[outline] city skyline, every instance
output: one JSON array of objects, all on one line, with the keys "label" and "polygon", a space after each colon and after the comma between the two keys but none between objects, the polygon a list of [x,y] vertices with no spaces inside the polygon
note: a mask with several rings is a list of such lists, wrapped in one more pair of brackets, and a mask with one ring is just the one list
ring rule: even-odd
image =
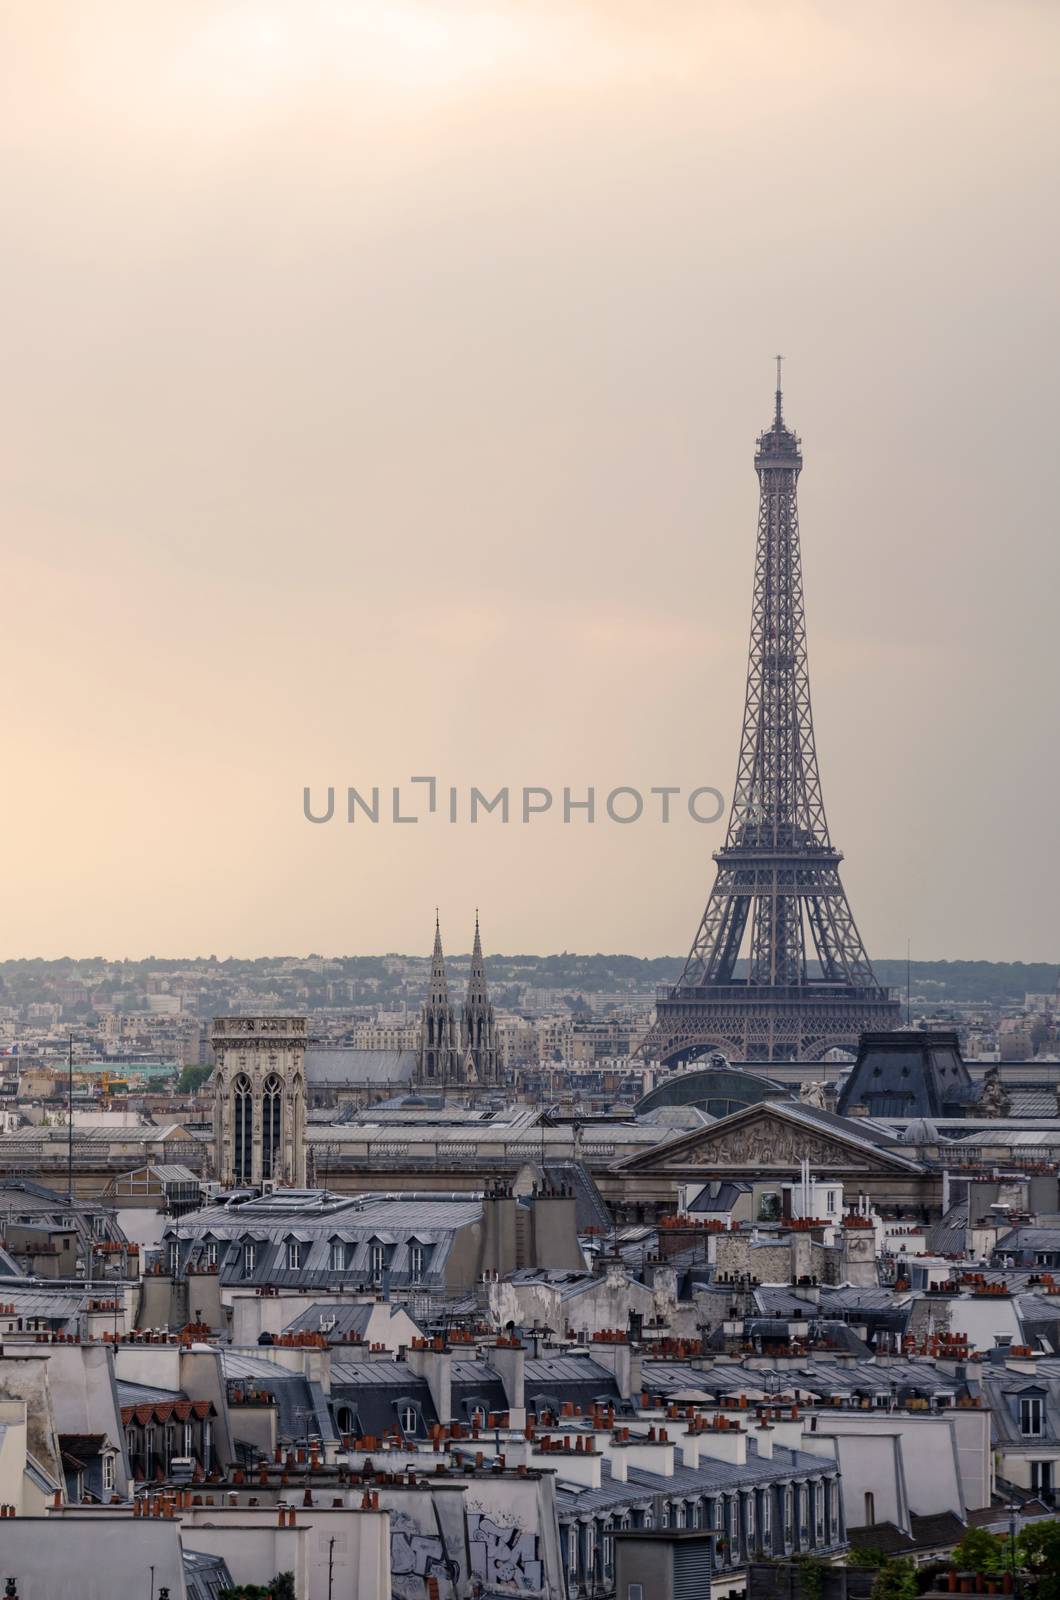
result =
[{"label": "city skyline", "polygon": [[467,785],[714,785],[730,801],[739,734],[755,527],[754,437],[769,416],[773,351],[785,351],[788,406],[809,460],[800,489],[814,711],[831,822],[869,956],[1049,960],[1060,879],[1049,795],[1057,769],[1050,599],[1057,588],[1049,346],[1056,336],[1052,63],[1060,17],[1040,5],[937,5],[912,16],[849,15],[841,5],[649,8],[454,6],[441,33],[425,5],[374,7],[374,29],[310,3],[293,30],[280,6],[115,7],[89,37],[69,7],[0,23],[9,77],[0,127],[16,155],[3,227],[11,309],[0,490],[9,581],[4,955],[419,951],[436,902],[455,931],[481,906],[493,949],[687,951],[725,825],[310,827],[301,815],[304,786],[399,784],[422,772]]}]

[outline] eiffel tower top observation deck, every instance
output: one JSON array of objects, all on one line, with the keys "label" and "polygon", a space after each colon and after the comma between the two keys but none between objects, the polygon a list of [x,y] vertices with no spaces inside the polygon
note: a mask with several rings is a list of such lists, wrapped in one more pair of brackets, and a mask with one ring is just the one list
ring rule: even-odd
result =
[{"label": "eiffel tower top observation deck", "polygon": [[802,461],[800,440],[784,421],[779,356],[773,425],[758,437],[755,459],[760,495],[747,683],[738,768],[725,844],[714,856],[718,874],[678,984],[659,992],[656,1021],[641,1049],[671,1063],[690,1058],[719,1048],[734,1059],[810,1059],[833,1045],[856,1047],[860,1031],[897,1026],[899,1006],[877,983],[838,874],[842,855],[832,846],[822,798],[811,707],[797,497]]}]

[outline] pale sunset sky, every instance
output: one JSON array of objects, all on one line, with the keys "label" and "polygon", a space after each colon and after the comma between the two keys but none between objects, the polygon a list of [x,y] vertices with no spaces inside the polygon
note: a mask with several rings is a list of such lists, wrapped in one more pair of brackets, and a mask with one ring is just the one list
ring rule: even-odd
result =
[{"label": "pale sunset sky", "polygon": [[772,413],[773,353],[785,352],[785,413],[804,441],[801,516],[814,708],[826,806],[854,912],[871,955],[1060,959],[1058,787],[1058,206],[1060,7],[1050,0],[599,0],[46,0],[0,7],[1,262],[0,519],[4,549],[2,956],[354,953],[428,950],[438,903],[450,947],[467,950],[477,903],[487,951],[685,953],[705,902],[725,825],[670,824],[446,822],[309,825],[302,788],[383,788],[429,773],[459,789],[714,786],[731,797],[743,698],[757,503],[753,441]]}]

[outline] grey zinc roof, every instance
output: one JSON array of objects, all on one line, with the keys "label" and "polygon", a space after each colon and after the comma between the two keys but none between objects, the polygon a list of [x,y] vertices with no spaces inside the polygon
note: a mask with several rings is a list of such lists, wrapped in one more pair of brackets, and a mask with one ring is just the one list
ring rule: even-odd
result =
[{"label": "grey zinc roof", "polygon": [[201,1236],[208,1231],[217,1237],[241,1237],[244,1233],[263,1238],[286,1237],[294,1228],[308,1237],[327,1237],[384,1228],[398,1233],[421,1228],[430,1231],[459,1229],[482,1218],[482,1196],[444,1193],[335,1195],[325,1191],[276,1191],[272,1195],[237,1205],[215,1205],[187,1214],[166,1229],[167,1236]]},{"label": "grey zinc roof", "polygon": [[326,1397],[319,1383],[268,1360],[260,1358],[227,1346],[222,1353],[226,1380],[252,1380],[256,1387],[268,1392],[273,1398],[277,1408],[277,1432],[284,1440],[297,1440],[316,1433],[323,1440],[335,1439],[336,1435]]},{"label": "grey zinc roof", "polygon": [[31,1286],[24,1289],[5,1280],[2,1291],[3,1303],[15,1305],[15,1314],[25,1319],[42,1319],[65,1323],[77,1317],[88,1297],[87,1291],[83,1292],[67,1289],[51,1290],[35,1282]]},{"label": "grey zinc roof", "polygon": [[116,1383],[119,1405],[124,1406],[155,1405],[178,1401],[187,1398],[181,1390],[174,1390],[118,1379]]},{"label": "grey zinc roof", "polygon": [[8,1253],[0,1245],[0,1277],[26,1277],[22,1270]]},{"label": "grey zinc roof", "polygon": [[285,1327],[284,1333],[295,1333],[305,1331],[322,1331],[322,1319],[334,1319],[334,1326],[328,1331],[330,1339],[337,1341],[353,1336],[364,1337],[374,1309],[374,1303],[343,1304],[328,1300],[316,1303],[305,1310]]},{"label": "grey zinc roof", "polygon": [[820,1396],[857,1391],[887,1393],[893,1388],[927,1396],[939,1392],[951,1393],[964,1387],[960,1381],[936,1370],[933,1364],[897,1359],[879,1365],[872,1359],[838,1362],[823,1356],[810,1356],[774,1374],[736,1361],[702,1370],[678,1363],[645,1359],[642,1370],[644,1387],[654,1394],[675,1393],[687,1387],[718,1394],[738,1393],[741,1389],[769,1390],[773,1385],[778,1394],[803,1390]]},{"label": "grey zinc roof", "polygon": [[411,1083],[418,1057],[414,1050],[378,1050],[337,1047],[310,1046],[306,1051],[304,1060],[306,1080],[310,1086],[331,1087]]},{"label": "grey zinc roof", "polygon": [[1001,1253],[1011,1249],[1060,1250],[1060,1227],[1019,1226],[997,1239],[996,1250]]},{"label": "grey zinc roof", "polygon": [[613,1374],[588,1356],[557,1356],[555,1357],[526,1359],[524,1371],[526,1385],[560,1384],[567,1382],[593,1382],[605,1387],[613,1382]]},{"label": "grey zinc roof", "polygon": [[331,1371],[332,1385],[347,1387],[366,1387],[377,1386],[390,1387],[415,1384],[418,1380],[405,1363],[394,1360],[383,1359],[363,1361],[342,1359],[337,1355],[332,1358]]},{"label": "grey zinc roof", "polygon": [[562,1459],[558,1457],[556,1497],[558,1509],[577,1513],[642,1502],[654,1494],[700,1496],[776,1481],[836,1473],[835,1461],[775,1445],[772,1458],[760,1457],[750,1450],[743,1466],[720,1460],[701,1460],[699,1467],[691,1468],[675,1463],[672,1476],[665,1476],[629,1466],[627,1481],[622,1482],[611,1477],[609,1461],[603,1460],[600,1488],[565,1486],[562,1480]]},{"label": "grey zinc roof", "polygon": [[[990,1408],[993,1443],[1034,1447],[1057,1443],[1060,1438],[1060,1380],[1039,1375],[1044,1369],[1044,1362],[1036,1365],[1033,1376],[1000,1370],[996,1377],[984,1371],[982,1379],[982,1387]],[[1042,1395],[1044,1400],[1043,1432],[1030,1438],[1020,1431],[1018,1402],[1021,1393],[1034,1392]]]}]

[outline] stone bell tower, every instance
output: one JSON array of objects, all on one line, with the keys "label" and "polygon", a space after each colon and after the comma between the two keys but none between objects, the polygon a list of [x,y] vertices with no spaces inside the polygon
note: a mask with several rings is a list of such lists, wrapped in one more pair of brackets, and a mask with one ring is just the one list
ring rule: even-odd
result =
[{"label": "stone bell tower", "polygon": [[307,1042],[307,1018],[291,1016],[271,1015],[214,1018],[211,1037],[215,1056],[214,1095],[215,1172],[219,1181],[227,1186],[260,1185],[267,1181],[286,1186],[304,1187],[306,1179],[304,1056]]}]

